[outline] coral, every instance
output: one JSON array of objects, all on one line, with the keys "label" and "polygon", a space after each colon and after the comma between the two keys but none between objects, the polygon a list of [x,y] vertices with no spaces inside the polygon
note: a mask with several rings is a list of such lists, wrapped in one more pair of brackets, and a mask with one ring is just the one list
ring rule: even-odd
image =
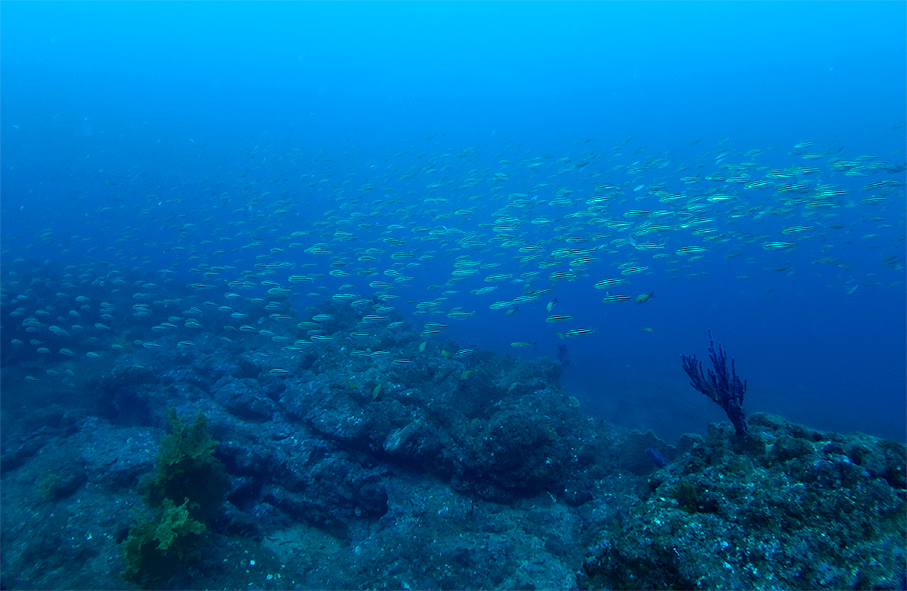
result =
[{"label": "coral", "polygon": [[693,355],[689,356],[681,354],[682,363],[684,369],[691,379],[690,385],[709,397],[723,408],[735,428],[737,435],[747,433],[746,417],[742,407],[744,395],[746,390],[746,381],[741,379],[736,375],[734,360],[731,360],[730,373],[727,366],[727,356],[720,343],[716,352],[712,337],[709,331],[710,346],[709,355],[715,370],[708,370],[708,377],[703,373],[701,362]]}]

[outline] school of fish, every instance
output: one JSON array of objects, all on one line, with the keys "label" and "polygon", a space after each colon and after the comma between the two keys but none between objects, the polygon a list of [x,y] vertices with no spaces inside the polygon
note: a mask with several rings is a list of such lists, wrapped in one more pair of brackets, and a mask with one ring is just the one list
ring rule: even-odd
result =
[{"label": "school of fish", "polygon": [[[52,219],[34,235],[3,236],[2,345],[7,355],[55,360],[62,365],[30,373],[28,380],[65,377],[67,358],[107,359],[123,350],[210,347],[252,337],[272,343],[274,376],[288,374],[294,352],[333,340],[334,315],[316,306],[326,300],[357,314],[349,352],[403,366],[428,350],[387,351],[374,339],[378,331],[403,327],[407,315],[420,326],[421,339],[432,339],[455,321],[471,321],[487,314],[513,315],[523,304],[544,307],[552,333],[563,339],[593,335],[599,327],[573,325],[574,317],[553,310],[560,283],[577,283],[599,291],[602,306],[643,304],[655,295],[649,283],[654,275],[687,280],[707,273],[710,262],[726,258],[745,280],[752,272],[796,272],[793,254],[807,249],[813,269],[834,269],[829,278],[845,290],[899,285],[903,279],[905,232],[905,168],[902,160],[871,155],[848,155],[842,147],[819,148],[813,141],[782,149],[733,149],[727,140],[690,160],[636,146],[630,136],[608,148],[586,139],[555,155],[529,153],[519,145],[446,149],[437,138],[396,153],[330,156],[325,153],[257,148],[225,178],[187,180],[187,186],[108,202],[98,197],[80,229]],[[37,264],[28,254],[34,244],[56,248],[62,262]],[[853,264],[853,250],[874,253],[875,266]],[[130,184],[116,177],[106,184],[122,191]],[[531,347],[514,329],[513,347]]]}]

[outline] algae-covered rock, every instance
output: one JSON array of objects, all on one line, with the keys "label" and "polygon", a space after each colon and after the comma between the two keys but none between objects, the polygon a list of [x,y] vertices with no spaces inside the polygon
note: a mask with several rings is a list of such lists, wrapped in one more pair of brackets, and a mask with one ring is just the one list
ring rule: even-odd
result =
[{"label": "algae-covered rock", "polygon": [[[905,579],[905,492],[902,478],[905,462],[905,446],[863,435],[830,434],[789,423],[778,417],[757,414],[752,417],[748,443],[733,438],[730,425],[714,426],[708,438],[693,444],[689,452],[678,456],[668,467],[650,476],[650,494],[631,511],[630,517],[618,529],[603,534],[586,559],[581,583],[588,588],[904,588]],[[857,458],[872,468],[862,467],[851,458]]]}]

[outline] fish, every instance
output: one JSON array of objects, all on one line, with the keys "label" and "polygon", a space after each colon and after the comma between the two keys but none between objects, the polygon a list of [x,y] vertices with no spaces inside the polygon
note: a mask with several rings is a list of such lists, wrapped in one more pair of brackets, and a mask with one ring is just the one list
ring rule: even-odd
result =
[{"label": "fish", "polygon": [[[617,290],[640,276],[659,275],[693,281],[708,274],[710,255],[725,257],[723,263],[793,274],[803,263],[790,256],[797,248],[817,250],[812,260],[832,269],[841,288],[898,281],[881,273],[902,270],[903,213],[903,163],[869,155],[846,155],[844,148],[824,150],[801,141],[789,153],[752,148],[732,149],[728,143],[697,147],[690,157],[625,142],[612,147],[590,143],[553,157],[506,145],[499,155],[480,145],[454,150],[435,145],[424,153],[381,154],[364,167],[322,154],[298,180],[305,187],[292,198],[271,187],[240,191],[219,190],[208,185],[195,198],[145,196],[149,203],[134,216],[105,204],[85,212],[89,219],[104,220],[98,237],[116,227],[123,232],[109,248],[93,236],[65,236],[61,227],[34,228],[34,237],[10,242],[11,261],[3,270],[4,344],[54,361],[63,356],[72,364],[95,353],[121,356],[140,348],[146,356],[236,342],[265,355],[293,354],[330,339],[365,350],[382,331],[404,328],[411,319],[392,315],[392,309],[477,324],[476,299],[493,292],[501,299],[491,305],[522,326],[542,322],[536,314],[515,315],[519,305],[536,305],[563,280],[571,290]],[[23,256],[26,245],[68,247],[67,241],[84,244],[82,260],[44,278]],[[257,166],[267,174],[304,157],[297,149],[286,153],[261,146]],[[136,251],[162,254],[127,267],[116,261],[138,259]],[[637,297],[606,293],[603,302],[642,301]],[[545,303],[547,323],[565,315],[552,314],[557,297]],[[880,269],[870,267],[859,254],[874,254]],[[421,338],[437,334],[441,327],[426,325]],[[573,320],[582,324],[589,311],[579,310]],[[183,265],[188,281],[175,272]],[[175,230],[175,239],[158,239]],[[730,276],[745,276],[735,267]],[[419,199],[402,197],[408,190]]]},{"label": "fish", "polygon": [[573,316],[565,315],[551,315],[545,319],[545,322],[552,323],[560,322],[568,320]]},{"label": "fish", "polygon": [[654,296],[654,291],[647,294],[641,294],[635,297],[634,303],[638,305],[646,302]]},{"label": "fish", "polygon": [[605,289],[614,286],[627,283],[628,280],[620,278],[611,278],[602,280],[594,284],[594,288],[599,289]]},{"label": "fish", "polygon": [[796,245],[796,243],[783,241],[775,241],[771,242],[767,242],[763,243],[762,247],[767,250],[788,250],[794,248]]},{"label": "fish", "polygon": [[471,290],[471,292],[475,295],[482,295],[486,293],[488,293],[498,288],[498,286],[494,285],[496,286],[489,286],[477,289]]},{"label": "fish", "polygon": [[473,311],[468,312],[464,311],[456,310],[451,310],[447,315],[448,317],[456,319],[466,319],[475,316],[475,312]]},{"label": "fish", "polygon": [[489,282],[499,282],[507,280],[512,278],[512,274],[494,274],[485,278],[484,281]]},{"label": "fish", "polygon": [[577,338],[582,336],[586,336],[597,332],[597,329],[581,328],[575,328],[577,329],[572,329],[564,333],[555,333],[561,338]]},{"label": "fish", "polygon": [[813,226],[799,225],[794,225],[796,226],[791,226],[782,230],[781,234],[792,234],[809,231],[815,228]]},{"label": "fish", "polygon": [[706,252],[707,250],[705,247],[692,245],[679,248],[675,253],[679,255],[692,254]]}]

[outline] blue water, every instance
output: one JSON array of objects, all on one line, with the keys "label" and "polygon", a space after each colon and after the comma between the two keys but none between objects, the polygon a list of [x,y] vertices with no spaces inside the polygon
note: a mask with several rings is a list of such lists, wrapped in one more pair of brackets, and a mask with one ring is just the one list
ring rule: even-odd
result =
[{"label": "blue water", "polygon": [[[215,280],[223,285],[267,256],[298,265],[312,262],[324,276],[297,297],[299,309],[318,301],[306,291],[369,293],[368,280],[332,278],[326,259],[302,251],[338,231],[354,233],[354,242],[332,241],[331,251],[356,263],[357,248],[384,247],[379,269],[393,265],[383,229],[389,224],[438,224],[480,234],[481,249],[462,248],[452,238],[427,240],[410,226],[390,232],[406,243],[399,250],[435,253],[402,270],[409,277],[393,302],[417,324],[437,320],[451,325],[442,336],[515,355],[553,357],[558,343],[569,345],[563,383],[592,414],[672,440],[724,418],[720,409],[687,385],[679,353],[706,355],[710,329],[748,381],[746,410],[774,412],[821,429],[864,432],[905,440],[905,214],[904,173],[906,73],[905,3],[237,3],[6,3],[2,4],[1,264],[48,259],[98,272],[99,262],[169,272],[185,283],[198,282],[198,264],[232,266]],[[649,191],[653,185],[702,199],[717,190],[710,180],[684,184],[680,177],[721,173],[749,159],[748,175],[800,165],[819,168],[796,178],[845,190],[832,209],[784,208],[777,189],[745,191],[745,216],[730,216],[737,202],[711,204],[704,215],[721,240],[707,242],[683,228],[637,240],[667,240],[665,260],[626,245],[606,247],[621,231],[602,239],[569,217],[562,232],[523,223],[526,244],[569,235],[587,240],[575,248],[599,247],[585,277],[552,285],[545,277],[562,267],[542,270],[531,287],[554,289],[508,316],[487,306],[524,293],[521,283],[503,283],[493,294],[473,295],[488,274],[539,270],[513,262],[518,252],[491,240],[490,224],[511,193],[527,193],[538,205],[510,212],[524,220],[582,210],[600,183],[616,183],[622,191],[608,214],[622,222],[626,210],[665,208]],[[595,281],[620,275],[617,265],[633,259],[650,268],[611,294],[655,293],[645,304],[602,303]],[[440,309],[477,311],[471,320],[415,315],[415,303],[439,297],[451,289]],[[456,285],[446,285],[456,256],[499,265]],[[833,164],[862,157],[890,168],[849,177]],[[300,249],[274,254],[292,232],[314,229],[321,237],[303,236]],[[883,200],[865,203],[864,184],[891,179]],[[673,253],[687,244],[708,246],[703,257],[689,262]],[[557,297],[553,312],[574,317],[562,326],[545,322],[547,302]],[[548,204],[562,186],[576,202],[563,210]],[[556,333],[577,327],[597,329],[583,338],[562,340]],[[653,158],[666,162],[630,175],[626,168]],[[794,224],[813,227],[802,238],[780,233]],[[797,246],[778,252],[761,245],[791,239]],[[353,212],[373,212],[367,228]],[[287,268],[276,280],[307,270]],[[427,195],[448,200],[429,206]]]}]

